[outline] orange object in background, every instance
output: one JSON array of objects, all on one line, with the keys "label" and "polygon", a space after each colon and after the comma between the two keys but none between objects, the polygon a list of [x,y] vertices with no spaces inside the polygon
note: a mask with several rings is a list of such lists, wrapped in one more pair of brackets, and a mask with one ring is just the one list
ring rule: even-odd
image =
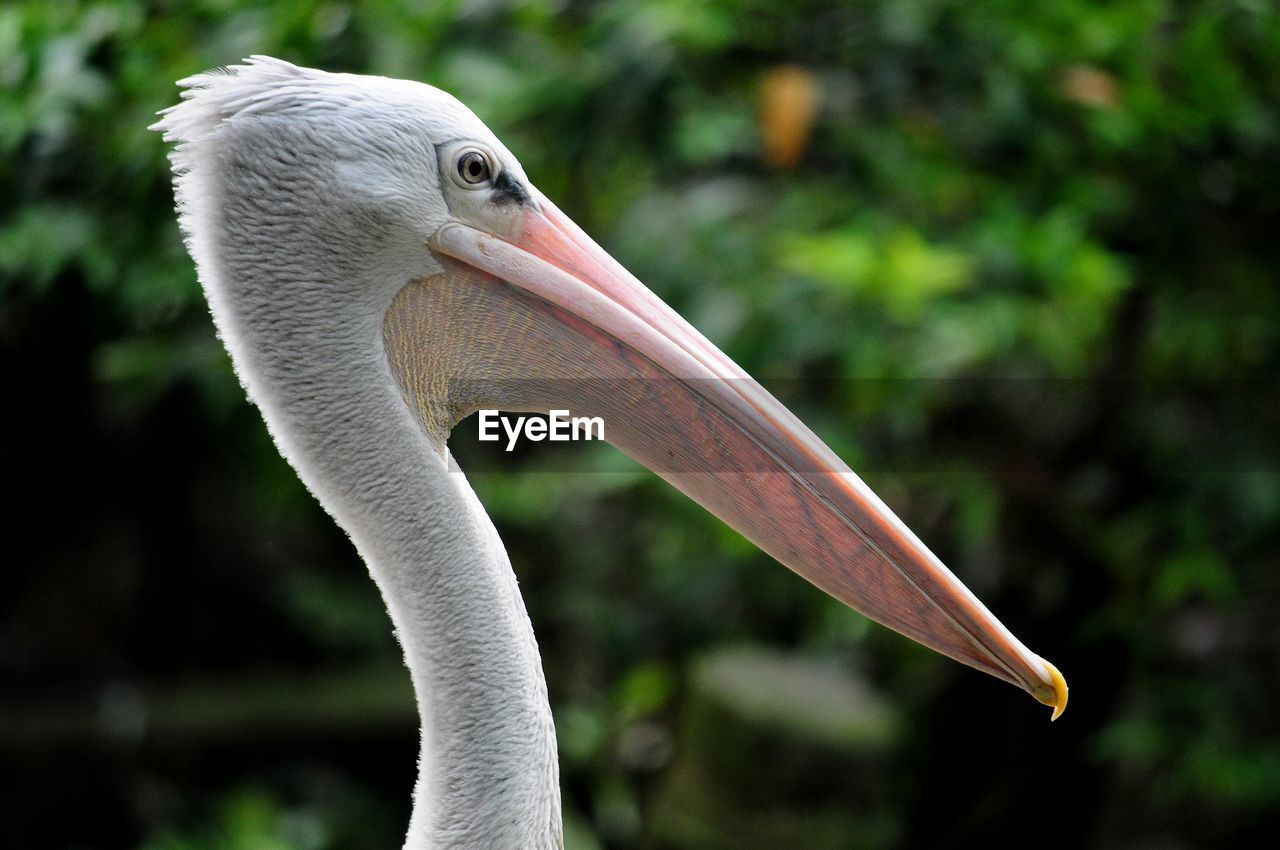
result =
[{"label": "orange object in background", "polygon": [[1111,108],[1118,105],[1121,94],[1120,85],[1115,76],[1094,66],[1084,65],[1073,65],[1065,68],[1060,74],[1059,87],[1063,96],[1072,101],[1087,106],[1098,108]]},{"label": "orange object in background", "polygon": [[774,167],[793,168],[799,163],[808,145],[816,118],[820,99],[818,85],[813,74],[797,66],[787,65],[771,68],[763,77],[760,93],[760,119],[765,161]]}]

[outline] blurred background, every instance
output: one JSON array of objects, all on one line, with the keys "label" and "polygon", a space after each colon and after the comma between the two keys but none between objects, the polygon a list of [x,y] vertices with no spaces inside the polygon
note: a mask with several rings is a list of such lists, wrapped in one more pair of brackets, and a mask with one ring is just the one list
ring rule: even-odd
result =
[{"label": "blurred background", "polygon": [[479,447],[470,420],[456,429],[457,454],[509,547],[540,642],[558,727],[569,850],[1021,846],[1176,848],[1266,845],[1280,827],[1280,393],[1280,11],[1268,0],[766,2],[762,0],[259,1],[9,0],[0,5],[0,368],[5,547],[0,609],[0,845],[11,848],[295,849],[399,847],[418,753],[412,695],[381,601],[352,549],[279,458],[218,343],[175,223],[164,143],[144,128],[176,97],[175,79],[260,52],[319,67],[425,80],[457,94],[510,145],[536,183],[622,262],[794,408],[1031,647],[1059,664],[1072,686],[1071,707],[1059,722],[1017,690],[921,649],[826,598],[607,445],[571,445],[572,472],[540,471],[540,456]]}]

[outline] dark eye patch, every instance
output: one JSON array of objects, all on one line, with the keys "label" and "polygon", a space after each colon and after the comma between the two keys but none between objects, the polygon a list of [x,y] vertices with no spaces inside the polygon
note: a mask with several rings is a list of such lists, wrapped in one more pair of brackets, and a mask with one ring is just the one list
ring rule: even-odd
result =
[{"label": "dark eye patch", "polygon": [[493,183],[493,190],[490,198],[491,202],[497,205],[514,204],[522,205],[530,201],[530,197],[526,189],[513,177],[509,171],[502,170]]}]

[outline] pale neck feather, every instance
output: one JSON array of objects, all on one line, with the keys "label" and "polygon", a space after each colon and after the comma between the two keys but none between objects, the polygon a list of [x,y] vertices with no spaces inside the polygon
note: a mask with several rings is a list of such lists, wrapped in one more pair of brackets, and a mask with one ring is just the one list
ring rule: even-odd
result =
[{"label": "pale neck feather", "polygon": [[432,441],[400,397],[382,348],[382,319],[392,294],[413,276],[413,247],[377,239],[377,223],[330,208],[324,216],[307,216],[298,209],[325,208],[324,199],[307,196],[320,188],[295,184],[277,195],[269,162],[261,171],[225,147],[179,185],[183,224],[219,329],[250,397],[258,406],[279,448],[330,515],[347,531],[383,595],[413,678],[422,722],[422,753],[406,848],[558,848],[562,843],[555,737],[537,645],[509,560],[487,515],[443,446]]}]

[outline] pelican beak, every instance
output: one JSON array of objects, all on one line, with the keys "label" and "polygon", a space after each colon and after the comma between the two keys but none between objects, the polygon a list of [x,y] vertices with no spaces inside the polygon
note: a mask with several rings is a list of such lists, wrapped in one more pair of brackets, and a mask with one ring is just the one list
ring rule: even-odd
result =
[{"label": "pelican beak", "polygon": [[[429,245],[446,272],[406,286],[389,309],[383,331],[390,360],[407,398],[429,425],[443,431],[477,407],[546,412],[553,407],[604,419],[605,439],[662,476],[800,576],[863,614],[950,657],[1020,687],[1061,715],[1067,701],[1066,681],[1054,666],[1027,649],[821,440],[747,374],[623,268],[536,190],[517,238],[502,238],[454,221],[437,230]],[[441,400],[442,380],[452,385],[447,403]]]}]

